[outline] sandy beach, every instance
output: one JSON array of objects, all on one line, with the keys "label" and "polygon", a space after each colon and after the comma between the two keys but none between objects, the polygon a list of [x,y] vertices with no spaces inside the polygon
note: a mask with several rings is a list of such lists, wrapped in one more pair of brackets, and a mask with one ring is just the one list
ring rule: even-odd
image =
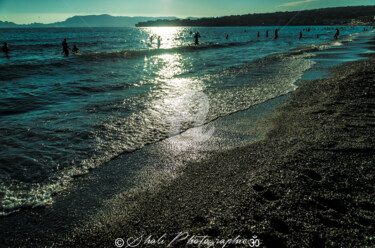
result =
[{"label": "sandy beach", "polygon": [[[180,177],[155,189],[120,194],[113,201],[111,207],[94,216],[87,226],[78,228],[62,242],[56,243],[56,247],[115,247],[115,239],[121,238],[119,245],[137,247],[168,247],[198,247],[203,242],[236,239],[258,239],[261,247],[373,247],[375,243],[374,163],[375,159],[375,101],[375,59],[368,55],[368,59],[348,63],[332,69],[332,74],[328,79],[304,82],[278,111],[272,120],[273,128],[265,139],[248,146],[215,154],[207,161],[188,164]],[[250,244],[228,244],[224,247],[250,247]],[[214,247],[223,247],[217,243]]]}]

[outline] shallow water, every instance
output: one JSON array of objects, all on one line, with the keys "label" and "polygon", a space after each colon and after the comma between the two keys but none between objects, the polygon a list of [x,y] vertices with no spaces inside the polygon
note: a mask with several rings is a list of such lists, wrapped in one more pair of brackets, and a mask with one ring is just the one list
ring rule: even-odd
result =
[{"label": "shallow water", "polygon": [[[251,107],[295,90],[297,81],[317,63],[316,54],[358,38],[361,27],[340,32],[345,36],[338,41],[331,41],[334,31],[314,26],[311,32],[305,32],[302,40],[297,39],[300,28],[294,27],[283,28],[277,41],[272,38],[274,27],[262,28],[232,28],[161,28],[45,29],[0,29],[1,37],[8,42],[11,51],[10,58],[0,57],[0,158],[1,214],[5,215],[24,208],[47,205],[52,202],[54,194],[68,187],[75,177],[85,174],[122,154],[130,152],[216,119]],[[67,38],[70,45],[76,44],[81,50],[80,54],[64,57],[61,53],[62,38]],[[202,130],[198,129],[199,141],[204,141],[212,137],[214,130]],[[202,37],[200,46],[193,46],[191,32],[198,31]],[[150,41],[151,36],[161,36],[161,47],[157,49],[156,38]],[[270,38],[264,38],[266,28],[270,30]],[[262,35],[260,39],[256,37],[258,30]],[[315,39],[318,32],[321,39]],[[229,33],[229,40],[224,38]]]}]

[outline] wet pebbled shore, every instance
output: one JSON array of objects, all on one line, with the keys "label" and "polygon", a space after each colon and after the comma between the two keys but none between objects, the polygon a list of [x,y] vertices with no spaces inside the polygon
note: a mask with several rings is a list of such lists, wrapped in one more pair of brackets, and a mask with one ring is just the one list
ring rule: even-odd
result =
[{"label": "wet pebbled shore", "polygon": [[[124,193],[117,196],[106,210],[94,217],[86,227],[79,227],[63,242],[56,243],[55,246],[86,247],[115,247],[115,239],[120,237],[125,240],[143,235],[156,238],[164,236],[169,242],[181,232],[186,232],[190,235],[207,236],[212,238],[233,239],[238,236],[250,239],[255,236],[261,241],[261,247],[375,247],[375,195],[374,191],[375,171],[375,59],[369,59],[345,64],[332,70],[332,74],[328,79],[304,82],[281,109],[273,120],[274,128],[268,133],[267,138],[252,145],[227,152],[218,153],[211,159],[203,162],[188,165],[182,176],[156,189]],[[187,244],[187,240],[173,243],[172,247],[196,247]],[[147,245],[140,243],[138,247],[166,247],[161,244]],[[249,245],[229,245],[225,247],[249,247]]]}]

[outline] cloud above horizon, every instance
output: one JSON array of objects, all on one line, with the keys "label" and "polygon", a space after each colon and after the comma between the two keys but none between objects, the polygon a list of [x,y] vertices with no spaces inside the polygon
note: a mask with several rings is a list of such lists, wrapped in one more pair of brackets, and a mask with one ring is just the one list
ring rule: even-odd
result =
[{"label": "cloud above horizon", "polygon": [[322,1],[320,0],[301,0],[303,1],[298,1],[285,3],[281,5],[277,6],[278,8],[287,7],[293,7],[301,5],[310,3],[311,2]]}]

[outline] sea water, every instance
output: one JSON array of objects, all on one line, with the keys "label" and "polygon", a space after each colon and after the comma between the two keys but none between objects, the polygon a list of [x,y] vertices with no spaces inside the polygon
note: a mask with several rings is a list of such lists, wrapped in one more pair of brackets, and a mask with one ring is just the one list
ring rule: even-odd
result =
[{"label": "sea water", "polygon": [[[279,27],[169,28],[144,28],[0,29],[1,40],[7,41],[10,49],[9,56],[0,55],[0,215],[6,215],[24,208],[47,205],[51,203],[55,194],[73,183],[75,177],[84,175],[122,154],[131,152],[192,128],[270,100],[295,90],[303,74],[314,66],[314,52],[326,50],[352,40],[362,31],[362,27],[348,27],[341,31],[342,39],[334,40],[335,27],[310,27],[311,32],[303,31],[303,38],[299,40],[299,33],[304,27],[281,27],[278,40],[274,40],[274,30]],[[81,52],[63,56],[61,43],[66,37],[70,47],[77,46]],[[201,36],[199,46],[194,46],[194,32],[199,32]],[[205,132],[202,138],[209,139],[209,132]],[[264,36],[269,29],[269,38]],[[161,41],[159,46],[157,42],[159,36]]]}]

